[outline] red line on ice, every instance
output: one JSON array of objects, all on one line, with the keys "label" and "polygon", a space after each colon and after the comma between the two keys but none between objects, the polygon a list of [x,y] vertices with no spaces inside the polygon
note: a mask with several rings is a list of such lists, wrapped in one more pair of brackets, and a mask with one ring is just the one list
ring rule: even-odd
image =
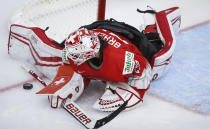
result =
[{"label": "red line on ice", "polygon": [[195,28],[206,24],[210,23],[210,19],[206,21],[204,21],[202,22],[188,27],[181,29],[180,32],[184,32]]},{"label": "red line on ice", "polygon": [[210,114],[209,114],[202,112],[199,111],[193,108],[194,107],[186,106],[185,105],[175,102],[174,102],[165,98],[152,93],[147,92],[147,95],[154,97],[158,99],[172,104],[176,106],[184,109],[192,112],[203,116],[210,116]]},{"label": "red line on ice", "polygon": [[4,88],[2,88],[0,89],[0,93],[1,93],[12,90],[12,89],[20,87],[25,83],[28,83],[26,82],[30,83],[35,81],[34,77],[33,79],[31,79],[21,82],[8,86]]}]

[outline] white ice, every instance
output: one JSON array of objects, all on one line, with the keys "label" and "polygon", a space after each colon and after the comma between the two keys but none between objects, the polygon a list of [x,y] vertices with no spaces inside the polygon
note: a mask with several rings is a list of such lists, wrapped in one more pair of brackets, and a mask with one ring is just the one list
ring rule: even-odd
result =
[{"label": "white ice", "polygon": [[[67,129],[83,129],[84,127],[63,109],[51,109],[47,100],[46,96],[41,96],[34,94],[43,87],[37,82],[33,82],[34,88],[27,91],[22,89],[21,84],[16,88],[4,91],[0,91],[0,129],[60,129],[58,128]],[[123,112],[112,121],[103,127],[102,129],[210,129],[210,116],[202,114],[166,100],[156,96],[157,95],[146,94],[144,100],[144,104],[140,107],[134,110]],[[145,9],[148,4],[155,9],[160,10],[175,6],[181,7],[182,15],[182,24],[181,28],[183,29],[202,22],[210,20],[209,9],[210,2],[207,0],[197,1],[199,0],[183,0],[179,1],[159,0],[107,0],[107,18],[113,17],[118,20],[126,22],[138,28],[141,22],[143,22],[139,13],[136,12],[136,8]],[[1,18],[0,23],[0,39],[1,43],[0,48],[0,57],[1,61],[0,66],[0,89],[6,88],[33,78],[21,69],[19,63],[11,59],[7,54],[8,26],[8,20],[18,8],[22,6],[26,0],[11,0],[3,1],[0,7],[0,14]],[[91,107],[95,101],[103,92],[103,87],[101,83],[93,82],[84,93],[78,102],[88,113],[97,118],[100,118],[108,114],[106,113],[102,113],[94,110]],[[166,84],[169,84],[172,89],[177,80],[174,78],[172,79],[166,76],[164,81],[161,80],[156,82],[155,86]],[[183,44],[182,40],[178,40],[179,48],[181,48],[180,44]],[[182,73],[187,76],[189,73]],[[189,39],[192,37],[183,37]],[[166,81],[167,79],[167,83],[163,82]],[[205,38],[201,40],[205,40]]]}]

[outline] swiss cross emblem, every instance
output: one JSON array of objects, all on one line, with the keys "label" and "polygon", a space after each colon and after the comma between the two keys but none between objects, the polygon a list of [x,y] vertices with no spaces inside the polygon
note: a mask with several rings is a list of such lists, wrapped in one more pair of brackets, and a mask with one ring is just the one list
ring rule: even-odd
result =
[{"label": "swiss cross emblem", "polygon": [[54,82],[55,85],[59,85],[65,82],[65,79],[64,78],[60,78],[60,80]]}]

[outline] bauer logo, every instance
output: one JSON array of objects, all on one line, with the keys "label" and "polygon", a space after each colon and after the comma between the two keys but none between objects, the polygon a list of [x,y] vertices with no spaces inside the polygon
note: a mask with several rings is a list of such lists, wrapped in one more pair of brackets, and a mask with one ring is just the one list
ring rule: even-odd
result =
[{"label": "bauer logo", "polygon": [[134,54],[130,52],[126,51],[125,56],[125,61],[124,65],[123,74],[129,74],[133,72],[134,66]]},{"label": "bauer logo", "polygon": [[85,125],[90,123],[91,121],[91,119],[89,118],[81,111],[72,103],[69,104],[64,107],[73,114],[71,115],[75,115],[73,116],[75,117],[84,124],[85,124]]}]

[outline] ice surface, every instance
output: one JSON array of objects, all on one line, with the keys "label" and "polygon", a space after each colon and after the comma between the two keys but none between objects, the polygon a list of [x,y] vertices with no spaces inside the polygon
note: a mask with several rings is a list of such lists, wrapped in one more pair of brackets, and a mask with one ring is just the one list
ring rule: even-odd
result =
[{"label": "ice surface", "polygon": [[[151,88],[144,98],[144,104],[140,107],[134,110],[123,112],[112,121],[103,127],[103,129],[210,129],[210,116],[205,114],[210,112],[210,106],[209,101],[210,91],[209,87],[210,79],[210,60],[209,62],[210,48],[209,41],[210,25],[209,24],[181,33],[177,38],[177,44],[171,66],[170,70],[165,77],[152,83]],[[0,57],[1,61],[0,66],[0,129],[71,129],[83,129],[84,127],[77,122],[73,117],[64,110],[60,109],[55,110],[50,108],[46,97],[34,94],[43,87],[37,82],[33,82],[34,88],[31,90],[23,90],[21,83],[25,81],[33,78],[20,68],[20,64],[13,60],[7,55],[8,23],[9,17],[28,0],[8,0],[0,5],[1,18],[0,23],[0,39],[1,43],[0,48]],[[209,0],[202,0],[202,4],[199,0],[184,0],[180,1],[156,0],[107,0],[108,4],[107,7],[111,7],[106,17],[108,18],[112,17],[118,20],[124,21],[138,28],[142,21],[141,16],[135,11],[137,7],[139,8],[146,9],[146,5],[149,5],[158,10],[165,9],[177,5],[182,7],[182,29],[190,26],[210,19],[209,10]],[[94,81],[91,85],[84,93],[78,103],[86,111],[97,118],[107,115],[107,113],[98,112],[91,108],[97,98],[103,93],[104,86],[101,82]],[[6,89],[9,87],[18,87],[11,89]],[[205,113],[199,113],[196,111],[201,111]],[[190,109],[196,109],[194,111]]]},{"label": "ice surface", "polygon": [[[175,51],[170,69],[167,75],[161,79],[153,82],[151,87],[150,92],[158,95],[175,102],[180,103],[187,106],[191,108],[205,113],[210,114],[210,60],[209,62],[210,56],[210,43],[209,45],[210,37],[210,23],[185,32],[180,33],[177,37],[177,42]],[[170,79],[170,81],[167,80]]]}]

